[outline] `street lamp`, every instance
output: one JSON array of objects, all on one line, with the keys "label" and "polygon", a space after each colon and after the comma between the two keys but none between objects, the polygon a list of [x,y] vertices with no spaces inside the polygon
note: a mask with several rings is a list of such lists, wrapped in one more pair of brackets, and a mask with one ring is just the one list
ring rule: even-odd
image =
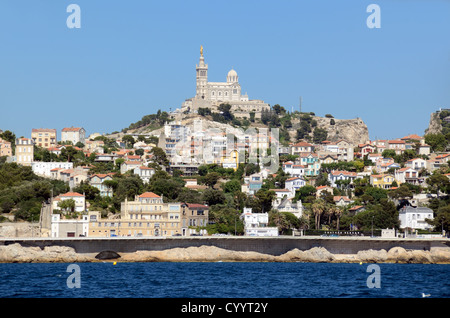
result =
[{"label": "street lamp", "polygon": [[373,224],[374,216],[372,216],[372,233],[371,237],[373,237]]}]

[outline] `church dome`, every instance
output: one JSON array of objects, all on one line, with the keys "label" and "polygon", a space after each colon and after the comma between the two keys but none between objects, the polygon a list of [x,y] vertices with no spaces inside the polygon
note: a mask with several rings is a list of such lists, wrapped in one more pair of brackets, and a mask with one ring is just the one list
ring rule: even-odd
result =
[{"label": "church dome", "polygon": [[237,76],[237,74],[235,70],[233,69],[231,69],[228,73],[228,77],[231,76]]},{"label": "church dome", "polygon": [[227,78],[227,82],[236,82],[238,81],[238,77],[237,72],[233,69],[231,69],[228,73]]}]

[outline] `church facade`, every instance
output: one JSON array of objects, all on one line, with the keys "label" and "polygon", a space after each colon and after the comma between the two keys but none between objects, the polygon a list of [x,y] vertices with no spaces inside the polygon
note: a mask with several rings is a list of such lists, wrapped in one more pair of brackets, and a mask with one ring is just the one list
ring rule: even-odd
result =
[{"label": "church facade", "polygon": [[221,104],[230,104],[232,113],[238,117],[249,117],[249,112],[255,112],[255,117],[259,117],[263,109],[270,110],[270,105],[261,100],[249,100],[247,94],[242,94],[237,72],[233,69],[229,71],[226,78],[226,82],[208,82],[208,66],[205,62],[203,54],[203,49],[201,46],[199,64],[196,65],[196,95],[192,98],[186,100],[182,105],[182,112],[197,112],[199,108],[209,108],[214,111]]}]

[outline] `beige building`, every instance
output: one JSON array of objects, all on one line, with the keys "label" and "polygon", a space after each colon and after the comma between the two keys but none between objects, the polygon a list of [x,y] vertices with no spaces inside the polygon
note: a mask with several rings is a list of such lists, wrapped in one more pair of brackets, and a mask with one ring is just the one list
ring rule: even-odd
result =
[{"label": "beige building", "polygon": [[0,138],[0,157],[3,156],[12,156],[12,152],[11,143],[7,141]]},{"label": "beige building", "polygon": [[26,166],[30,166],[33,161],[34,157],[34,145],[32,139],[26,138],[20,138],[16,139],[16,147],[15,151],[16,159],[17,164],[20,164]]},{"label": "beige building", "polygon": [[85,133],[86,133],[84,128],[76,127],[72,127],[68,128],[63,128],[62,131],[61,136],[61,140],[62,142],[66,142],[70,141],[74,145],[75,145],[79,142],[85,144]]},{"label": "beige building", "polygon": [[32,139],[34,144],[41,147],[46,148],[56,147],[57,143],[57,133],[56,129],[51,129],[42,128],[38,129],[32,129],[31,138]]},{"label": "beige building", "polygon": [[208,223],[209,207],[205,205],[193,203],[182,203],[181,205],[182,213],[181,217],[182,223],[182,236],[198,235],[198,234],[202,235],[207,233],[205,228]]},{"label": "beige building", "polygon": [[164,236],[181,235],[182,231],[181,226],[181,203],[164,203],[162,198],[154,193],[150,192],[146,192],[141,195],[136,197],[134,201],[125,200],[121,205],[121,211],[120,218],[110,219],[100,219],[100,212],[90,212],[89,223],[89,237],[95,237],[126,236]]}]

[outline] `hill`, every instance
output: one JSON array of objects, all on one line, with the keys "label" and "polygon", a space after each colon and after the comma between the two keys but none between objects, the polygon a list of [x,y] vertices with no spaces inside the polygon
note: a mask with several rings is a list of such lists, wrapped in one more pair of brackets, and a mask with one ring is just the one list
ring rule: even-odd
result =
[{"label": "hill", "polygon": [[157,114],[144,116],[140,121],[130,124],[129,128],[124,128],[122,132],[114,135],[116,137],[126,134],[138,135],[140,134],[147,135],[160,136],[163,131],[163,124],[167,121],[174,120],[184,125],[192,127],[195,120],[203,120],[203,129],[212,128],[218,128],[223,130],[230,129],[267,128],[278,128],[280,133],[280,142],[286,144],[300,140],[305,140],[317,143],[326,140],[334,142],[343,139],[355,145],[369,141],[369,134],[368,129],[363,120],[359,118],[353,119],[338,119],[329,114],[324,117],[317,116],[313,113],[301,113],[297,112],[291,113],[286,112],[282,106],[275,105],[272,111],[259,114],[260,116],[250,113],[248,117],[243,117],[237,118],[226,109],[226,103],[219,113],[213,113],[208,109],[200,111],[199,113],[173,113],[169,115],[168,113],[159,111]]}]

